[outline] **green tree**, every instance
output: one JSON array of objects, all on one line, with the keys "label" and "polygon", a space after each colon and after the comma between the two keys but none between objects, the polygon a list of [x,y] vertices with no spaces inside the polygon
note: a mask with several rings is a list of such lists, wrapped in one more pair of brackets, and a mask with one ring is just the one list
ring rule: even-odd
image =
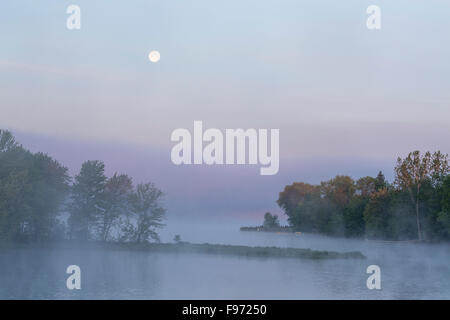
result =
[{"label": "green tree", "polygon": [[58,218],[62,204],[66,197],[69,186],[70,179],[67,172],[67,168],[62,166],[61,164],[47,155],[42,153],[35,153],[32,158],[32,163],[28,171],[28,182],[31,187],[31,193],[27,195],[27,200],[29,208],[29,216],[27,220],[27,225],[29,236],[32,240],[37,240],[48,239],[57,236],[61,237],[61,234],[56,235],[55,231],[61,229],[61,223]]},{"label": "green tree", "polygon": [[129,209],[129,199],[133,189],[132,180],[129,176],[122,174],[118,175],[116,172],[112,177],[107,180],[104,186],[103,197],[101,204],[102,207],[96,219],[96,223],[98,234],[101,240],[106,241],[110,240],[112,228],[119,225],[118,223],[121,216],[126,214]]},{"label": "green tree", "polygon": [[369,201],[364,210],[364,215],[366,234],[369,238],[379,238],[383,239],[390,238],[389,227],[389,207],[391,199],[390,194],[387,189],[382,189],[382,190],[375,192],[371,197]]},{"label": "green tree", "polygon": [[437,220],[442,226],[447,237],[450,238],[450,176],[447,176],[443,181],[443,183],[441,193],[441,210],[438,214],[438,216]]},{"label": "green tree", "polygon": [[121,241],[128,241],[140,243],[147,242],[151,239],[159,242],[159,236],[156,229],[163,227],[162,220],[166,211],[162,206],[161,201],[163,196],[163,192],[157,188],[154,184],[150,183],[138,184],[135,191],[130,195],[130,208],[131,210],[122,226],[122,232]]},{"label": "green tree", "polygon": [[6,152],[14,148],[19,147],[19,146],[15,139],[13,135],[10,131],[0,129],[0,152]]},{"label": "green tree", "polygon": [[6,240],[31,240],[35,241],[47,239],[54,237],[56,230],[60,229],[61,224],[58,218],[61,206],[65,198],[68,188],[69,178],[66,168],[46,154],[40,153],[33,154],[19,145],[15,140],[12,134],[7,131],[0,130],[0,237]]},{"label": "green tree", "polygon": [[369,201],[367,197],[358,196],[351,199],[349,203],[344,209],[344,213],[343,217],[345,230],[345,236],[350,237],[359,237],[364,235],[365,231],[364,211],[366,206]]},{"label": "green tree", "polygon": [[107,179],[104,173],[104,163],[96,160],[94,161],[87,161],[83,163],[79,174],[75,177],[75,181],[72,187],[71,200],[69,207],[69,211],[70,215],[68,219],[70,238],[80,240],[89,240],[92,236],[93,227],[98,223],[98,219],[105,211],[105,187]]},{"label": "green tree", "polygon": [[307,201],[312,198],[320,198],[320,191],[319,187],[309,184],[300,182],[296,182],[291,185],[286,186],[283,191],[279,193],[279,197],[277,203],[284,212],[288,217],[288,223],[296,228],[300,226],[302,220],[300,217],[301,210],[299,210],[303,203]]},{"label": "green tree", "polygon": [[293,211],[288,221],[293,228],[297,231],[308,232],[320,232],[318,227],[320,219],[318,219],[324,216],[321,214],[323,206],[323,200],[319,197],[308,197],[302,201],[298,203],[297,207]]},{"label": "green tree", "polygon": [[410,200],[409,191],[387,188],[387,195],[389,202],[385,214],[386,223],[384,233],[384,239],[401,240],[411,240],[417,238],[417,229],[415,215],[410,214],[414,211],[414,205]]},{"label": "green tree", "polygon": [[387,182],[386,182],[384,174],[383,175],[382,171],[379,171],[379,172],[376,178],[375,179],[375,190],[378,191],[382,189],[384,189],[388,187]]},{"label": "green tree", "polygon": [[27,182],[27,171],[19,171],[17,172],[13,171],[6,176],[0,179],[0,239],[6,241],[15,240],[19,237],[20,239],[21,232],[24,228],[26,219],[30,212],[30,208],[27,202],[27,195],[30,191],[31,187]]},{"label": "green tree", "polygon": [[448,156],[441,154],[439,150],[432,155],[428,152],[421,156],[420,151],[415,151],[408,154],[408,156],[403,159],[399,157],[395,169],[396,176],[395,183],[399,188],[409,191],[411,201],[415,207],[417,230],[419,240],[423,240],[420,218],[420,203],[421,187],[425,180],[429,179],[434,184],[438,183],[449,173]]},{"label": "green tree", "polygon": [[263,227],[266,228],[270,229],[271,228],[276,228],[280,226],[279,220],[277,215],[273,215],[269,212],[266,212],[264,216],[264,220]]}]

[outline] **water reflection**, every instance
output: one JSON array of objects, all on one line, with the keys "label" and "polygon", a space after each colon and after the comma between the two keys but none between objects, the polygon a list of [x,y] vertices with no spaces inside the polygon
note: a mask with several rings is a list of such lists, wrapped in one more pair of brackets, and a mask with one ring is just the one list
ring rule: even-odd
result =
[{"label": "water reflection", "polygon": [[[200,225],[192,226],[184,225],[165,230],[163,241],[170,241],[174,234],[181,234],[186,241],[251,245],[297,247],[325,250],[347,251],[360,250],[367,256],[368,260],[328,260],[324,261],[285,259],[268,259],[196,254],[173,254],[118,251],[45,250],[13,249],[0,251],[0,298],[7,299],[300,299],[415,299],[427,298],[450,299],[450,251],[448,245],[420,245],[408,243],[393,243],[329,238],[315,235],[305,235],[241,232],[234,226],[220,225],[215,229],[210,225],[201,230]],[[71,264],[78,264],[82,271],[82,290],[67,291],[65,284],[67,277],[65,270]],[[380,265],[382,273],[382,290],[367,290],[366,285],[366,267],[371,264]]]}]

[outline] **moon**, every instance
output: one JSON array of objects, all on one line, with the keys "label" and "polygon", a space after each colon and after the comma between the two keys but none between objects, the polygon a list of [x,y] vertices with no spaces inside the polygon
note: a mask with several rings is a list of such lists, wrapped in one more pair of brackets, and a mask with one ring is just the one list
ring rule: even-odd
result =
[{"label": "moon", "polygon": [[154,50],[150,52],[148,56],[149,60],[154,63],[158,62],[160,59],[160,53],[158,51]]}]

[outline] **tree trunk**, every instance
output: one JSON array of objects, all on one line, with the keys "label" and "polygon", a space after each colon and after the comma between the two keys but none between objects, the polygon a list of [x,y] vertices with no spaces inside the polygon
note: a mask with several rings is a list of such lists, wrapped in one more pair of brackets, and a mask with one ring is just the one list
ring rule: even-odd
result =
[{"label": "tree trunk", "polygon": [[420,188],[419,184],[417,188],[416,203],[416,218],[417,222],[418,238],[420,242],[422,240],[422,236],[420,224],[419,209],[419,194]]},{"label": "tree trunk", "polygon": [[416,204],[416,218],[417,222],[418,238],[420,240],[422,240],[421,229],[420,225],[419,212],[419,204],[417,199]]}]

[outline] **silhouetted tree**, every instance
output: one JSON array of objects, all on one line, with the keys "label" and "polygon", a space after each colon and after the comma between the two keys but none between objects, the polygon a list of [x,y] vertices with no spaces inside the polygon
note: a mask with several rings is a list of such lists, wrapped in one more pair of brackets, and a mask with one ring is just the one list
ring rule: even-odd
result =
[{"label": "silhouetted tree", "polygon": [[291,185],[286,186],[283,191],[279,193],[279,197],[277,203],[284,211],[284,212],[288,217],[288,222],[292,225],[298,227],[300,226],[302,218],[299,212],[299,206],[307,201],[312,198],[316,199],[320,197],[320,187],[309,184],[300,182],[296,182]]},{"label": "silhouetted tree", "polygon": [[447,176],[443,181],[441,192],[440,202],[441,206],[441,210],[438,214],[437,220],[442,226],[447,237],[450,238],[450,176]]},{"label": "silhouetted tree", "polygon": [[0,152],[6,152],[14,148],[19,147],[19,146],[15,139],[13,135],[10,131],[0,129]]},{"label": "silhouetted tree", "polygon": [[376,178],[375,179],[375,190],[378,191],[382,189],[387,188],[387,182],[386,182],[384,174],[383,175],[382,171],[379,171],[379,172]]},{"label": "silhouetted tree", "polygon": [[106,241],[110,239],[112,228],[118,226],[118,223],[121,216],[126,215],[130,207],[129,201],[131,193],[133,190],[132,179],[128,176],[124,174],[118,175],[116,172],[112,177],[107,180],[104,186],[102,207],[97,216],[96,223],[99,236],[101,240]]},{"label": "silhouetted tree", "polygon": [[131,210],[122,226],[122,235],[121,240],[135,242],[139,243],[143,242],[147,242],[151,239],[159,241],[159,236],[156,230],[164,225],[161,222],[165,214],[165,210],[160,203],[163,196],[163,192],[157,188],[154,184],[150,183],[138,184],[135,190],[130,197],[130,208]]},{"label": "silhouetted tree", "polygon": [[104,163],[100,161],[87,161],[82,164],[80,172],[75,178],[75,182],[72,187],[71,200],[69,207],[70,216],[68,221],[69,225],[70,238],[81,240],[88,240],[92,238],[92,229],[97,222],[99,217],[105,212],[105,187],[107,179],[104,173]]},{"label": "silhouetted tree", "polygon": [[61,226],[58,216],[60,212],[60,208],[65,198],[70,179],[67,173],[67,169],[50,157],[42,153],[31,153],[18,144],[11,133],[7,131],[0,130],[0,238],[7,240],[29,240],[38,241],[55,237]]},{"label": "silhouetted tree", "polygon": [[424,181],[428,179],[434,183],[437,183],[443,179],[449,172],[448,159],[448,155],[442,155],[439,151],[434,153],[432,156],[430,152],[427,152],[422,156],[419,151],[415,151],[408,154],[408,156],[403,159],[399,157],[395,169],[396,176],[395,181],[396,185],[400,188],[408,190],[412,202],[415,206],[418,239],[422,241],[422,234],[419,209],[420,209],[420,201],[421,187]]},{"label": "silhouetted tree", "polygon": [[278,216],[277,215],[273,215],[269,212],[266,212],[264,216],[264,222],[263,224],[264,228],[275,228],[280,226],[280,224],[278,220]]}]

